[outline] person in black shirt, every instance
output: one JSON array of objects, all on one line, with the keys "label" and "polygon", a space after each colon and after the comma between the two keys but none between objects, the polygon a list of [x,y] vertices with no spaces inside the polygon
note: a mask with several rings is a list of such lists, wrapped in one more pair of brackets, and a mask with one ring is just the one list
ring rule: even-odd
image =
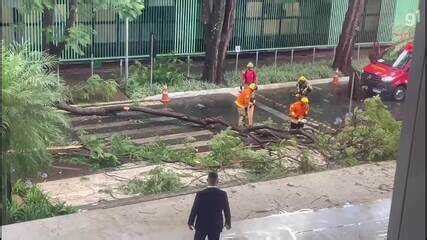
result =
[{"label": "person in black shirt", "polygon": [[223,214],[225,219],[225,225],[226,229],[231,229],[231,217],[227,194],[225,191],[221,190],[217,187],[218,181],[218,174],[215,172],[210,172],[208,176],[208,187],[205,189],[197,193],[191,211],[188,221],[188,226],[191,230],[195,230],[194,240],[205,240],[206,236],[210,240],[219,240],[221,232],[224,227]]}]

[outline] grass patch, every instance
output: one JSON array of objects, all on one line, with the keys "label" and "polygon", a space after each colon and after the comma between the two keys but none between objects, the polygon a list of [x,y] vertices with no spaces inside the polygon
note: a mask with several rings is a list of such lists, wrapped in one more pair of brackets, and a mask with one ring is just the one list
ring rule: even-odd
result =
[{"label": "grass patch", "polygon": [[26,184],[23,181],[19,180],[14,184],[12,191],[13,195],[12,203],[11,201],[8,205],[8,210],[11,223],[21,222],[45,218],[61,215],[69,214],[77,212],[78,210],[61,202],[57,203],[54,202],[44,193],[38,187],[34,185],[30,186]]},{"label": "grass patch", "polygon": [[[280,65],[276,67],[272,66],[266,66],[260,67],[255,69],[259,76],[260,84],[264,84],[281,83],[285,82],[296,81],[302,74],[309,79],[329,78],[333,76],[334,72],[331,68],[331,63],[328,61],[319,61],[313,64],[311,63],[300,63],[288,64]],[[241,82],[241,78],[240,73],[231,72],[226,75],[230,86],[240,86]]]},{"label": "grass patch", "polygon": [[178,175],[172,171],[166,170],[160,167],[156,167],[148,173],[147,178],[142,180],[140,179],[133,179],[128,182],[123,188],[126,193],[147,195],[150,194],[156,194],[177,191],[183,187],[183,185]]},{"label": "grass patch", "polygon": [[[149,69],[145,66],[139,63],[135,64],[131,69],[130,79],[126,88],[126,92],[131,98],[136,99],[161,93],[164,84],[168,84],[168,88],[170,92],[187,91],[194,91],[227,87],[237,87],[241,85],[241,78],[240,73],[236,74],[234,71],[226,73],[227,86],[214,84],[199,80],[187,79],[184,73],[178,70],[180,61],[175,58],[164,58],[160,63],[156,65],[156,69],[154,73],[153,85],[150,87]],[[296,81],[299,76],[303,75],[310,79],[326,78],[334,76],[334,72],[330,67],[331,63],[327,61],[321,61],[314,63],[300,63],[280,65],[276,67],[272,66],[264,66],[256,69],[259,75],[260,83],[264,84],[279,83],[283,82]]]}]

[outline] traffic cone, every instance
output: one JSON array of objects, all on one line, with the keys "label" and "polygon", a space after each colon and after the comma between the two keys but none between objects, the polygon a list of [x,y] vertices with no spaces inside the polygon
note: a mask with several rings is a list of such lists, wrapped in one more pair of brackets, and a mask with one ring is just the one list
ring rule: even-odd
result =
[{"label": "traffic cone", "polygon": [[166,84],[165,84],[163,89],[162,92],[162,96],[161,101],[163,104],[165,109],[169,108],[168,107],[168,105],[171,100],[168,93],[168,89]]}]

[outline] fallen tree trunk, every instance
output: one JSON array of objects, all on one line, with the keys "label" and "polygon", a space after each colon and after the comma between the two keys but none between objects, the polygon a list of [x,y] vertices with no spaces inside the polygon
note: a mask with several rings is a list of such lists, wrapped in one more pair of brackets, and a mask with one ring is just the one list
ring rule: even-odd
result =
[{"label": "fallen tree trunk", "polygon": [[267,131],[272,136],[276,138],[279,136],[283,139],[289,139],[291,135],[296,135],[308,139],[308,141],[304,141],[304,143],[313,143],[314,139],[313,137],[301,130],[296,131],[274,128],[262,125],[247,129],[242,130],[227,123],[221,117],[213,118],[199,118],[176,112],[166,110],[154,109],[141,106],[116,106],[94,107],[90,107],[84,108],[73,105],[70,105],[64,102],[61,102],[56,105],[58,109],[66,111],[73,114],[86,116],[97,115],[101,115],[99,116],[116,114],[119,112],[136,111],[158,116],[169,117],[196,124],[206,128],[213,129],[215,125],[219,125],[225,128],[228,128],[236,132],[243,137],[252,139],[260,146],[264,148],[266,144],[273,141],[265,141],[258,136],[262,136],[263,131]]},{"label": "fallen tree trunk", "polygon": [[84,108],[73,105],[70,105],[64,102],[57,103],[57,108],[68,112],[73,114],[87,116],[98,115],[102,116],[114,114],[119,113],[117,112],[136,111],[146,113],[152,115],[170,117],[204,126],[214,125],[217,124],[224,125],[227,127],[231,127],[220,118],[198,118],[190,116],[185,114],[164,110],[155,109],[139,106],[131,106],[133,105],[125,106],[116,106],[94,107],[90,107]]}]

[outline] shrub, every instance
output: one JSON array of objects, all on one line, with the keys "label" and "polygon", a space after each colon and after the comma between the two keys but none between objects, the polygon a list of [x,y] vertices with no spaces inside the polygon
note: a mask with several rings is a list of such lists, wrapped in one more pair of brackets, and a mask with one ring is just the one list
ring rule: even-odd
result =
[{"label": "shrub", "polygon": [[413,41],[415,33],[415,28],[413,27],[409,27],[409,29],[406,25],[405,27],[400,27],[396,28],[393,39],[392,38],[393,44],[393,45],[391,49],[390,49],[384,54],[383,59],[388,62],[392,63],[396,60],[408,43]]},{"label": "shrub", "polygon": [[85,102],[104,101],[108,101],[115,97],[118,93],[118,85],[116,81],[111,79],[109,80],[103,80],[100,76],[95,74],[91,77],[82,85],[77,86],[71,88],[70,93],[70,97],[73,102]]},{"label": "shrub", "polygon": [[245,147],[242,141],[233,131],[229,130],[225,130],[218,134],[214,136],[214,137],[211,141],[211,153],[206,157],[202,161],[202,165],[209,168],[219,168],[224,166],[228,166],[230,165],[239,159],[244,151]]},{"label": "shrub", "polygon": [[315,165],[310,159],[307,153],[308,152],[303,151],[300,159],[299,166],[299,170],[303,173],[311,172],[317,170],[317,169]]},{"label": "shrub", "polygon": [[127,137],[119,135],[113,135],[112,139],[111,140],[111,153],[117,156],[118,157],[129,157],[132,159],[139,160],[136,157],[138,151],[140,151],[140,147],[133,142],[131,140],[129,137]]},{"label": "shrub", "polygon": [[182,162],[192,166],[198,164],[198,159],[195,148],[187,147],[183,149],[176,150],[168,148],[166,144],[162,142],[156,142],[151,144],[147,145],[141,147],[140,151],[135,153],[135,157],[142,160],[142,159],[153,163],[170,162]]},{"label": "shrub", "polygon": [[[169,91],[194,91],[208,89],[220,88],[225,86],[206,82],[201,80],[187,79],[184,74],[178,70],[175,62],[171,61],[166,58],[163,63],[157,63],[152,86],[150,86],[149,69],[140,63],[135,64],[131,69],[130,78],[126,87],[126,91],[131,98],[136,99],[152,95],[160,94],[165,83],[168,84]],[[302,74],[311,79],[332,77],[334,73],[330,67],[330,63],[325,61],[321,61],[314,64],[310,63],[305,64],[297,63],[292,65],[287,64],[275,67],[271,66],[265,66],[256,69],[259,75],[261,84],[266,84],[283,82],[294,81]],[[227,80],[227,86],[236,87],[241,85],[241,77],[239,72],[237,75],[235,71],[224,73]]]},{"label": "shrub", "polygon": [[398,149],[401,127],[401,123],[395,120],[390,112],[387,108],[381,101],[379,97],[375,97],[370,99],[365,100],[365,106],[363,110],[356,108],[352,116],[345,120],[345,126],[340,130],[336,136],[320,135],[318,139],[318,149],[325,155],[346,165],[354,165],[361,161],[378,161],[387,160],[395,158]]},{"label": "shrub", "polygon": [[88,136],[85,136],[81,137],[82,142],[90,152],[89,161],[89,163],[93,169],[99,169],[118,166],[121,164],[117,156],[107,151],[107,142],[103,139],[97,138],[92,136],[86,137]]},{"label": "shrub", "polygon": [[[324,61],[320,61],[313,64],[311,63],[300,63],[288,64],[280,65],[276,67],[272,66],[265,66],[255,69],[258,73],[260,81],[260,84],[264,84],[279,83],[284,82],[295,81],[302,75],[306,76],[309,79],[327,78],[333,76],[334,72],[330,67],[331,63]],[[232,86],[239,86],[241,83],[241,79],[240,74],[233,72],[227,74],[228,83]]]},{"label": "shrub", "polygon": [[180,180],[178,175],[172,171],[166,170],[160,167],[157,167],[150,171],[146,179],[143,180],[139,179],[133,179],[128,182],[123,188],[125,192],[133,194],[155,194],[176,191],[183,187],[183,185]]},{"label": "shrub", "polygon": [[[179,66],[182,62],[176,57],[172,56],[173,57],[159,58],[153,70],[153,83],[154,84],[150,85],[150,68],[141,64],[140,62],[136,62],[136,64],[131,67],[130,72],[130,77],[126,87],[126,91],[131,98],[135,99],[157,94],[161,93],[164,84],[168,85],[172,91],[177,90],[175,86],[184,86],[185,83],[190,83],[183,72],[179,71],[177,65]],[[188,90],[190,86],[185,89]]]},{"label": "shrub", "polygon": [[56,102],[64,101],[63,93],[65,92],[63,81],[47,70],[53,70],[57,62],[53,57],[49,56],[42,52],[32,51],[30,45],[26,44],[20,45],[6,45],[2,44],[2,96],[1,100],[2,108],[2,127],[7,125],[6,135],[2,135],[2,151],[4,151],[3,159],[7,162],[14,171],[13,175],[18,176],[27,176],[34,174],[41,169],[45,168],[50,165],[51,155],[47,148],[55,143],[64,141],[64,137],[68,130],[69,124],[67,115],[60,112],[54,107]]},{"label": "shrub", "polygon": [[212,140],[212,152],[206,157],[201,160],[202,166],[212,169],[216,169],[236,165],[244,168],[249,171],[249,177],[252,179],[267,179],[272,178],[275,176],[283,175],[286,171],[280,158],[275,158],[271,156],[265,151],[260,150],[256,151],[246,147],[238,135],[234,132],[230,130],[225,130],[215,136]]},{"label": "shrub", "polygon": [[13,223],[26,221],[62,215],[73,213],[77,211],[76,209],[63,203],[55,203],[51,201],[51,199],[36,186],[28,186],[20,180],[18,180],[13,187],[12,192],[15,197],[8,205],[8,210],[11,222]]}]

